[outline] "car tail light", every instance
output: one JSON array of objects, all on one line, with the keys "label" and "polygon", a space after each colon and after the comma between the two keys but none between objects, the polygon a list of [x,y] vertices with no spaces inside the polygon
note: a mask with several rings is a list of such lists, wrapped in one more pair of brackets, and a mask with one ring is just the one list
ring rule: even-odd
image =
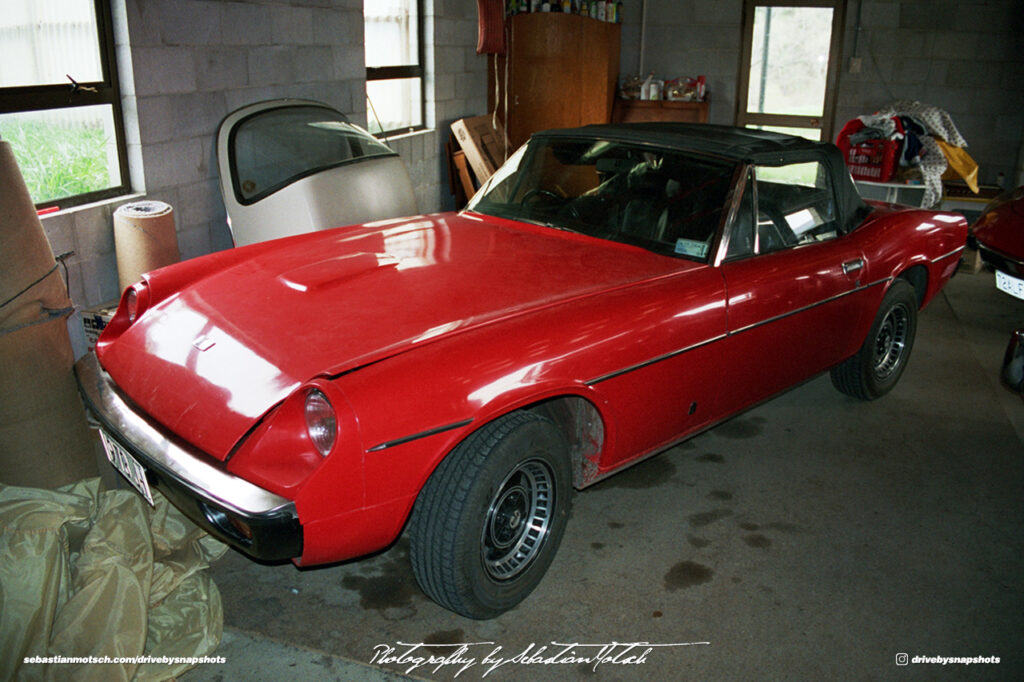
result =
[{"label": "car tail light", "polygon": [[326,457],[331,451],[335,443],[337,430],[337,420],[335,412],[327,397],[319,389],[310,389],[307,393],[305,403],[305,416],[307,428],[310,438],[320,455]]}]

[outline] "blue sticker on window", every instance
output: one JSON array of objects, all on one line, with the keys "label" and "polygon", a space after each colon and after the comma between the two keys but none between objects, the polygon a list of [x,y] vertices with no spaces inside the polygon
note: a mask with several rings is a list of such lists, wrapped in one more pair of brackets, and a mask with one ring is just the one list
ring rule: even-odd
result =
[{"label": "blue sticker on window", "polygon": [[702,241],[679,238],[676,242],[674,250],[676,254],[699,258],[706,258],[709,248],[708,244]]}]

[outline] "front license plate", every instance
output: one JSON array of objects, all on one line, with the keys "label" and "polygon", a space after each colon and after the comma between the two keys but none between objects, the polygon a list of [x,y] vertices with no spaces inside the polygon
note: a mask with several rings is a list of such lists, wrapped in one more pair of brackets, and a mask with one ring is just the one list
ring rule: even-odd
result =
[{"label": "front license plate", "polygon": [[144,468],[134,457],[110,436],[101,429],[100,434],[108,459],[117,470],[138,490],[151,506],[155,506]]},{"label": "front license plate", "polygon": [[998,289],[1020,299],[1024,299],[1024,280],[1012,276],[997,270],[996,273],[996,285]]}]

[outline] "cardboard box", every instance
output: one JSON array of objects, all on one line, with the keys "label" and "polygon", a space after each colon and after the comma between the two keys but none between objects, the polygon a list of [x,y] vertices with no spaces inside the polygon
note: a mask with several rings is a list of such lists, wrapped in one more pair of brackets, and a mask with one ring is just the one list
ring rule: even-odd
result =
[{"label": "cardboard box", "polygon": [[485,182],[504,161],[507,145],[504,131],[500,124],[495,129],[492,115],[488,115],[459,119],[452,124],[451,128],[469,163],[479,184]]},{"label": "cardboard box", "polygon": [[117,304],[115,303],[107,306],[94,309],[84,310],[80,313],[87,343],[88,351],[93,349],[100,334],[112,318],[116,311]]}]

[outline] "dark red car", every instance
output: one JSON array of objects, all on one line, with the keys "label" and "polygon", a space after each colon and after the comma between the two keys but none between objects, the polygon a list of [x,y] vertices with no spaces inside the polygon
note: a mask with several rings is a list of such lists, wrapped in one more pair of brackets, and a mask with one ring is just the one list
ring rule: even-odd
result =
[{"label": "dark red car", "polygon": [[254,557],[310,565],[355,557],[381,549],[409,530],[413,571],[424,592],[449,609],[473,618],[492,617],[516,605],[538,584],[556,552],[577,490],[655,454],[811,376],[829,370],[839,391],[869,400],[890,392],[906,367],[919,314],[957,269],[968,228],[958,214],[863,203],[836,147],[779,134],[706,125],[636,124],[538,133],[492,177],[462,213],[416,216],[303,235],[218,253],[148,274],[124,293],[117,315],[77,370],[82,390],[101,422],[111,461],[147,496],[155,486],[206,529]]},{"label": "dark red car", "polygon": [[[983,260],[995,270],[996,284],[999,289],[1017,298],[1024,299],[1024,187],[1020,187],[999,197],[988,205],[982,215],[971,228],[971,242],[978,250]],[[1004,359],[1002,377],[1005,384],[1013,390],[1024,394],[1024,327],[1012,333]]]}]

